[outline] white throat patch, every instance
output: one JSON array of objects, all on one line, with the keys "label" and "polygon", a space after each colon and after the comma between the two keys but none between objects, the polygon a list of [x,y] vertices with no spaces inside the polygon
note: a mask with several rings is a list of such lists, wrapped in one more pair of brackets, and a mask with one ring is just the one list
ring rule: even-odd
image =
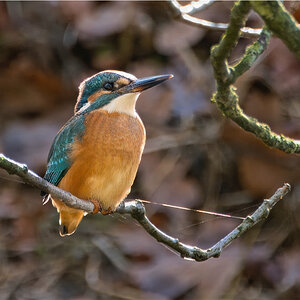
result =
[{"label": "white throat patch", "polygon": [[115,112],[128,114],[129,115],[135,117],[137,116],[135,108],[136,104],[136,102],[140,94],[141,93],[129,93],[120,96],[114,99],[108,104],[102,107],[102,108],[110,113]]}]

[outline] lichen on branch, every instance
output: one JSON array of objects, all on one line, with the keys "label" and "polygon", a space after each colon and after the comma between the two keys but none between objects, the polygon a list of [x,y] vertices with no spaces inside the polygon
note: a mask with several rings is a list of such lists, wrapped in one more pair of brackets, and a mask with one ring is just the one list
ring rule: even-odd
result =
[{"label": "lichen on branch", "polygon": [[257,59],[265,50],[270,40],[271,34],[267,27],[264,27],[257,41],[256,41],[252,44],[246,48],[245,54],[243,56],[240,61],[233,66],[229,67],[230,71],[230,75],[229,80],[230,84],[233,84],[239,76],[240,76],[248,70],[250,69]]},{"label": "lichen on branch", "polygon": [[[245,53],[239,62],[233,66],[228,66],[228,59],[233,49],[236,45],[241,33],[240,29],[244,27],[249,11],[251,7],[250,2],[246,1],[238,1],[232,8],[229,26],[218,44],[213,47],[211,51],[211,60],[214,71],[214,75],[216,80],[216,91],[213,96],[212,99],[224,115],[232,120],[245,130],[251,132],[268,146],[279,149],[287,153],[300,153],[300,141],[296,140],[274,133],[268,125],[260,122],[256,119],[245,114],[239,105],[239,99],[232,84],[240,76],[251,67],[258,57],[267,47],[270,37],[270,32],[265,26],[258,40],[248,47]],[[269,20],[266,10],[271,9],[283,10],[282,5],[273,5],[269,4],[264,6],[265,2],[259,2],[253,1],[251,4],[256,3],[258,13],[264,7],[264,13],[269,22],[277,22],[277,19]],[[294,23],[292,19],[287,17],[285,12],[278,12],[278,15],[285,17],[285,21]],[[293,31],[299,30],[296,24],[292,25]],[[273,30],[277,29],[277,26],[272,26]],[[298,37],[296,37],[295,43],[298,43]]]},{"label": "lichen on branch", "polygon": [[278,37],[283,41],[286,45],[296,56],[300,61],[300,30],[297,25],[296,21],[285,8],[281,1],[251,1],[251,5],[264,21],[267,27]]}]

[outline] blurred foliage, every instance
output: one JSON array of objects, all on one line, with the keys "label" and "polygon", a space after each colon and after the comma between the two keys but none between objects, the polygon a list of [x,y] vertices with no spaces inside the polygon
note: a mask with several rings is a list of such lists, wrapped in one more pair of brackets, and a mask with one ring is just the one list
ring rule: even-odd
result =
[{"label": "blurred foliage", "polygon": [[[0,299],[248,299],[299,299],[300,281],[299,231],[300,195],[299,156],[286,154],[268,148],[255,138],[221,116],[210,103],[214,82],[209,57],[210,47],[218,41],[221,33],[211,32],[175,21],[167,2],[1,2],[0,9],[0,152],[27,165],[42,176],[45,170],[47,154],[53,139],[60,127],[71,116],[77,95],[77,87],[84,78],[105,69],[118,69],[132,73],[139,77],[171,72],[176,76],[166,84],[144,93],[138,102],[137,109],[147,128],[147,145],[131,197],[194,208],[207,209],[244,216],[286,181],[293,185],[293,193],[273,210],[270,218],[227,249],[220,258],[201,263],[185,261],[157,243],[130,219],[122,216],[87,216],[74,236],[63,238],[58,235],[58,217],[52,205],[42,206],[39,192],[0,171]],[[278,39],[273,38],[268,48],[251,69],[238,80],[237,85],[242,107],[245,112],[270,125],[273,130],[300,139],[300,84],[299,62]],[[207,248],[237,225],[236,221],[147,205],[148,215],[156,225],[185,242]],[[215,21],[228,21],[232,2],[217,2],[198,15],[203,18]],[[231,62],[237,61],[250,41],[242,38],[231,56]],[[262,22],[253,12],[249,17],[249,26],[260,27]],[[296,16],[300,14],[297,4],[289,2]]]}]

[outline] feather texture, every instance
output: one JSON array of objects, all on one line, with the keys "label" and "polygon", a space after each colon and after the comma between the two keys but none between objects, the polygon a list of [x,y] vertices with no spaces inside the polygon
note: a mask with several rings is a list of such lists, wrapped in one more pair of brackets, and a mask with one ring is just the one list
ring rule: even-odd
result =
[{"label": "feather texture", "polygon": [[70,156],[70,151],[75,140],[80,140],[83,134],[84,130],[84,120],[85,116],[82,114],[73,116],[58,133],[54,140],[48,156],[48,164],[46,173],[44,179],[53,184],[57,185],[66,173],[71,165]]},{"label": "feather texture", "polygon": [[[58,173],[51,177],[56,180],[65,171],[65,175],[59,181],[58,186],[63,189],[70,192],[81,199],[92,200],[97,200],[102,208],[106,210],[114,210],[119,204],[128,194],[134,181],[145,143],[145,130],[141,120],[137,115],[134,117],[127,114],[115,112],[110,113],[103,109],[97,109],[86,115],[84,119],[84,123],[79,126],[80,132],[84,127],[84,134],[73,134],[65,127],[59,135],[56,142],[60,145],[55,155],[53,153],[50,160],[67,157],[65,164],[66,168],[54,168],[55,164],[50,164],[50,169]],[[60,222],[64,229],[61,235],[73,233],[83,217],[83,211],[73,209],[68,207],[59,200],[51,199],[54,205],[60,213]],[[62,139],[64,138],[72,142],[68,147]]]}]

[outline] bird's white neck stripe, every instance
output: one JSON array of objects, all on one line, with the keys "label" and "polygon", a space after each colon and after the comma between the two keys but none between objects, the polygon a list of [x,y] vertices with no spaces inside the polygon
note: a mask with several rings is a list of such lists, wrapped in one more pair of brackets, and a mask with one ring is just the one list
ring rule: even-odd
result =
[{"label": "bird's white neck stripe", "polygon": [[110,113],[114,112],[123,113],[127,114],[127,115],[135,117],[137,116],[135,108],[136,104],[136,102],[140,94],[141,93],[129,93],[120,96],[114,99],[108,104],[102,107],[102,109],[103,109]]}]

